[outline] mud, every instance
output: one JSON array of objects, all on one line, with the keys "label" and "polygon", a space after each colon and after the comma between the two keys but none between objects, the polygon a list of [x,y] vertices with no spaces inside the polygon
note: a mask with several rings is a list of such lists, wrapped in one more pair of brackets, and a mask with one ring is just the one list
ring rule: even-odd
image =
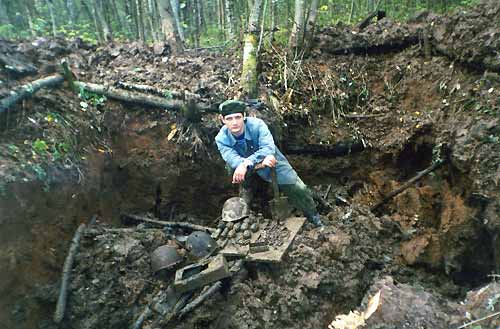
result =
[{"label": "mud", "polygon": [[[173,319],[164,327],[181,328],[285,328],[325,328],[339,315],[363,310],[371,297],[382,289],[380,306],[367,322],[369,328],[443,328],[472,321],[496,311],[497,288],[489,274],[499,269],[500,150],[498,55],[498,4],[492,2],[443,17],[426,13],[405,25],[384,19],[354,33],[349,27],[337,27],[321,32],[310,57],[290,64],[287,78],[283,76],[280,53],[263,53],[261,83],[269,89],[261,97],[277,111],[274,121],[285,150],[287,145],[329,145],[354,140],[365,146],[363,152],[336,158],[317,155],[295,155],[288,157],[305,182],[312,187],[335,208],[320,210],[327,226],[324,235],[308,225],[297,236],[282,263],[276,265],[248,264],[229,280],[224,280],[223,289],[181,320]],[[1,118],[0,167],[1,254],[0,321],[9,328],[54,328],[51,317],[56,301],[61,267],[74,229],[97,213],[99,221],[95,228],[118,226],[120,213],[150,214],[159,218],[215,226],[224,200],[238,192],[224,176],[224,167],[212,142],[219,125],[214,114],[204,114],[196,125],[186,122],[184,114],[125,104],[59,89],[41,91]],[[3,65],[13,57],[35,70],[0,70],[0,96],[26,82],[57,71],[60,59],[67,56],[77,79],[112,85],[121,83],[153,85],[170,98],[184,91],[196,94],[199,101],[211,107],[228,97],[238,97],[239,59],[230,53],[196,52],[173,56],[165,44],[147,46],[136,44],[93,47],[76,40],[42,39],[18,44],[0,41]],[[172,273],[153,275],[150,266],[150,253],[168,239],[161,230],[141,226],[134,233],[104,233],[84,238],[72,274],[65,328],[129,328],[152,299],[172,282]],[[371,213],[370,207],[419,172],[442,159],[446,164]],[[267,187],[260,187],[254,210],[268,216],[267,202],[272,196]],[[426,57],[422,35],[427,30],[432,44],[431,58]],[[142,328],[152,328],[159,315],[155,310]],[[268,119],[271,110],[252,112]],[[427,303],[419,308],[407,307],[423,300]],[[496,318],[481,325],[495,327]],[[47,147],[34,141],[45,140]],[[70,148],[57,146],[67,142]]]}]

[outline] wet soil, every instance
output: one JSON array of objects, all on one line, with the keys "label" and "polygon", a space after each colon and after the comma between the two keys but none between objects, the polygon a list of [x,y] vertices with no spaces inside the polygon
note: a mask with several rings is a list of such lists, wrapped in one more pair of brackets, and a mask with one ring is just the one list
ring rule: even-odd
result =
[{"label": "wet soil", "polygon": [[[262,55],[262,97],[270,108],[252,113],[270,120],[284,150],[291,145],[331,145],[352,140],[364,145],[364,151],[340,157],[295,154],[287,157],[305,182],[328,200],[334,210],[320,208],[327,227],[323,234],[307,224],[296,238],[282,263],[273,265],[249,264],[225,283],[222,290],[181,320],[174,319],[164,326],[179,328],[311,328],[326,327],[337,317],[356,309],[360,315],[375,292],[382,291],[378,309],[366,322],[369,328],[443,328],[477,319],[498,310],[496,282],[485,286],[499,265],[500,163],[500,139],[499,120],[500,82],[498,68],[500,7],[493,2],[443,17],[426,13],[405,24],[382,20],[359,32],[340,25],[321,32],[309,58],[289,64],[286,74],[279,48]],[[188,122],[185,114],[121,103],[62,88],[41,91],[1,117],[0,154],[0,241],[2,248],[0,255],[0,322],[7,328],[54,328],[51,318],[55,306],[61,269],[74,229],[97,213],[96,228],[121,226],[119,215],[126,213],[149,215],[163,219],[215,226],[224,200],[237,194],[237,187],[231,185],[213,142],[219,123],[215,114],[204,114],[196,124]],[[19,85],[57,71],[60,58],[67,57],[78,80],[114,85],[121,83],[153,85],[168,98],[182,91],[196,94],[199,102],[213,107],[226,98],[237,97],[240,62],[236,52],[201,52],[171,55],[166,45],[145,46],[138,44],[115,45],[99,48],[75,41],[39,39],[15,44],[0,40],[3,68],[0,72],[0,96]],[[74,267],[64,328],[130,328],[152,299],[172,282],[172,274],[160,277],[150,270],[150,253],[167,239],[162,230],[144,227],[132,233],[107,233],[84,237]],[[438,160],[445,164],[375,210],[370,209],[377,201]],[[267,202],[272,194],[263,186],[252,209],[268,216]],[[4,64],[12,56],[26,64],[24,70],[13,71]],[[427,30],[432,45],[431,58],[425,55],[422,33]],[[142,327],[151,329],[159,314],[154,313]],[[411,309],[418,300],[427,300],[426,307]],[[494,328],[495,320],[482,324]]]}]

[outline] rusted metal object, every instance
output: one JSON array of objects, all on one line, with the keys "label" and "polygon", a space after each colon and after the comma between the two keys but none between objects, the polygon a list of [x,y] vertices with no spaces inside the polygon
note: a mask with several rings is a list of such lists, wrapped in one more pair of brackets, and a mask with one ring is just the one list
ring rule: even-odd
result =
[{"label": "rusted metal object", "polygon": [[170,270],[183,261],[183,257],[179,254],[178,250],[175,246],[167,245],[163,245],[154,250],[151,255],[151,264],[153,272],[157,272],[161,270]]},{"label": "rusted metal object", "polygon": [[273,192],[274,197],[269,203],[270,208],[271,210],[271,214],[273,219],[278,221],[282,221],[289,217],[290,213],[290,209],[287,197],[280,196],[277,178],[276,169],[271,167],[271,173]]},{"label": "rusted metal object", "polygon": [[194,290],[203,286],[222,279],[231,276],[226,259],[223,255],[219,254],[212,259],[206,259],[196,264],[193,264],[180,269],[176,272],[175,279],[173,286],[177,293],[183,293]]},{"label": "rusted metal object", "polygon": [[186,247],[188,250],[190,255],[195,258],[199,259],[211,254],[218,246],[215,240],[207,233],[203,232],[195,231],[190,234],[187,238],[186,243]]}]

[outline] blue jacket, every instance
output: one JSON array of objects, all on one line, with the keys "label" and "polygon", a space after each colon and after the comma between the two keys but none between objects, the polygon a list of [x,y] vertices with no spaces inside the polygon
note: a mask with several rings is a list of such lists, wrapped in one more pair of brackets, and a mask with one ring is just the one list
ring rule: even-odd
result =
[{"label": "blue jacket", "polygon": [[[246,117],[245,122],[244,136],[246,143],[242,146],[238,145],[235,138],[226,126],[222,127],[215,139],[217,146],[222,157],[229,166],[234,169],[246,159],[250,160],[254,166],[259,163],[268,155],[274,155],[278,161],[276,166],[278,185],[296,184],[297,176],[295,171],[284,156],[275,145],[273,138],[266,124],[260,119],[252,117]],[[256,171],[259,176],[266,181],[271,182],[270,172],[270,168],[264,168]]]}]

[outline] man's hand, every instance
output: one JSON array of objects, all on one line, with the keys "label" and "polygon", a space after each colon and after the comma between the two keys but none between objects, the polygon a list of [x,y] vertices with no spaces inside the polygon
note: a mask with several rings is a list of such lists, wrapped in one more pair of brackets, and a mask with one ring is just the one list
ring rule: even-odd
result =
[{"label": "man's hand", "polygon": [[272,155],[267,155],[262,162],[262,165],[272,168],[276,166],[277,161],[275,157]]},{"label": "man's hand", "polygon": [[242,182],[246,179],[245,178],[247,171],[248,166],[253,164],[248,160],[244,160],[235,170],[233,174],[232,184],[237,184]]}]

